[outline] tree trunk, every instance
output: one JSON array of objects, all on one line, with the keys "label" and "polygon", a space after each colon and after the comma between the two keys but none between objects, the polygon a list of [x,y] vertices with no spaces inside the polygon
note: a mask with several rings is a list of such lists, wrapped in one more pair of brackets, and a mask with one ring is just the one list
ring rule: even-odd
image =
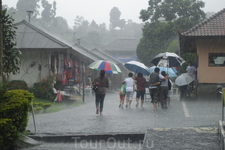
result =
[{"label": "tree trunk", "polygon": [[2,60],[3,56],[3,43],[2,28],[2,0],[0,0],[0,83],[2,83],[3,73],[3,64]]}]

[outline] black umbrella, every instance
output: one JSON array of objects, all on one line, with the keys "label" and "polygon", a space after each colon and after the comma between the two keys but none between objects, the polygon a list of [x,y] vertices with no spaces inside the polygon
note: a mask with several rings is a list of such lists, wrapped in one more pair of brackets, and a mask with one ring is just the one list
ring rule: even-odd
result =
[{"label": "black umbrella", "polygon": [[151,61],[151,63],[155,65],[155,66],[159,66],[158,65],[160,61],[160,60],[164,59],[167,60],[167,67],[181,66],[185,61],[184,60],[184,59],[177,55],[178,54],[166,52],[164,53],[160,53],[154,57]]}]

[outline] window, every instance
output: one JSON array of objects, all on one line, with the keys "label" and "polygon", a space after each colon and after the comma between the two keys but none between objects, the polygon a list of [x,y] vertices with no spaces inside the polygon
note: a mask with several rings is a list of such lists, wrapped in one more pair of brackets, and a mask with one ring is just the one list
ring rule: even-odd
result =
[{"label": "window", "polygon": [[208,62],[209,62],[209,66],[225,66],[225,53],[209,53]]}]

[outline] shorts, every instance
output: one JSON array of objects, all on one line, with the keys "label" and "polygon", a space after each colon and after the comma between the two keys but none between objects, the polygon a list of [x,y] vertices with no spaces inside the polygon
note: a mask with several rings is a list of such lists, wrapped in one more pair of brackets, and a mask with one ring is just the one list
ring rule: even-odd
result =
[{"label": "shorts", "polygon": [[140,99],[139,98],[141,97],[141,100],[144,100],[145,91],[137,91],[136,98]]},{"label": "shorts", "polygon": [[168,90],[168,95],[166,96],[170,98],[172,94],[172,91],[170,90]]},{"label": "shorts", "polygon": [[133,91],[127,91],[126,93],[127,99],[132,101],[133,97]]}]

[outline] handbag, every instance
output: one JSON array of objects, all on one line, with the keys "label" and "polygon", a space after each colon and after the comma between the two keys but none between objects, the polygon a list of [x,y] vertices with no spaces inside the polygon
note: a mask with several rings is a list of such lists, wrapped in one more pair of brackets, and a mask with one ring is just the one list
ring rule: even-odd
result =
[{"label": "handbag", "polygon": [[97,90],[98,92],[99,83],[95,82],[94,84],[93,82],[92,89],[92,90],[96,92]]}]

